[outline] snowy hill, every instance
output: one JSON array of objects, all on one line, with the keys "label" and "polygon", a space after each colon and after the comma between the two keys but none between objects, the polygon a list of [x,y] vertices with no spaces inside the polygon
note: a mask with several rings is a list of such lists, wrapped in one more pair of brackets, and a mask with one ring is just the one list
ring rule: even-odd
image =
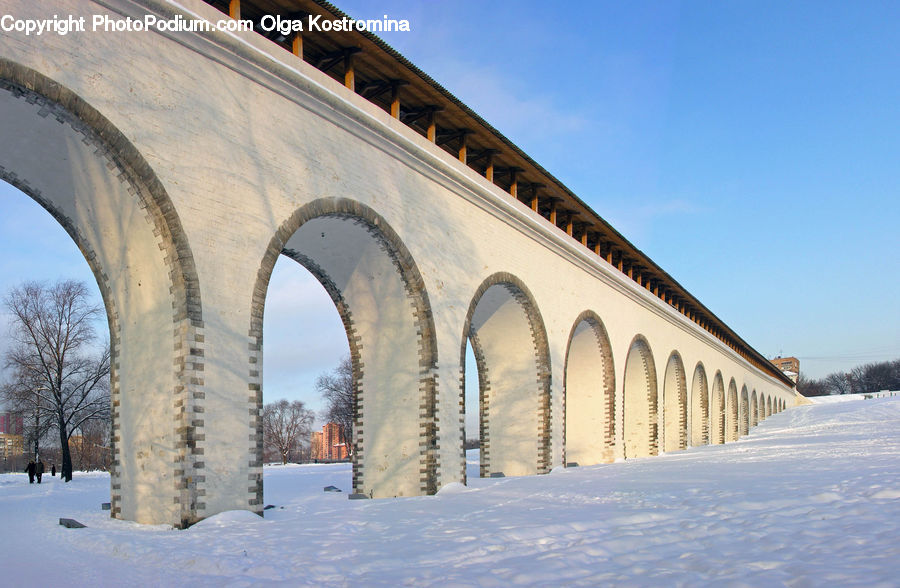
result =
[{"label": "snowy hill", "polygon": [[[25,475],[0,475],[0,514],[3,542],[0,554],[4,585],[294,585],[413,586],[602,585],[781,585],[898,586],[900,580],[900,397],[804,406],[771,417],[737,443],[606,465],[558,470],[546,476],[477,480],[477,453],[471,455],[469,488],[453,484],[434,497],[348,501],[350,474],[347,464],[266,468],[266,503],[277,505],[262,519],[246,512],[223,513],[183,531],[112,520],[99,507],[109,496],[109,476],[79,473],[69,486],[47,476],[44,484],[30,486]],[[58,525],[59,517],[73,517],[89,527],[69,530]],[[323,493],[327,485],[337,485],[344,493]]]}]

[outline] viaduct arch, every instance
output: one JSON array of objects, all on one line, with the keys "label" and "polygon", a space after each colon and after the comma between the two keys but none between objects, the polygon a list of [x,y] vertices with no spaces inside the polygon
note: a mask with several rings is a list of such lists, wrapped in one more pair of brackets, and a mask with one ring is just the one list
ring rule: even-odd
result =
[{"label": "viaduct arch", "polygon": [[550,467],[550,361],[544,324],[533,296],[519,279],[511,274],[499,272],[486,279],[478,288],[467,312],[461,352],[461,364],[465,362],[465,340],[470,340],[478,366],[481,457],[480,471],[482,476],[499,475],[521,475],[547,473]]},{"label": "viaduct arch", "polygon": [[[317,199],[297,209],[276,231],[260,263],[250,309],[250,353],[248,359],[248,390],[259,414],[263,404],[261,381],[264,306],[268,282],[278,256],[283,254],[305,267],[319,280],[336,306],[348,337],[356,393],[353,480],[353,492],[373,497],[418,495],[436,492],[436,456],[435,387],[436,343],[430,303],[420,274],[408,250],[386,220],[368,206],[347,198]],[[258,421],[251,450],[256,452],[254,471],[258,503],[262,504],[262,427]]]},{"label": "viaduct arch", "polygon": [[711,429],[710,416],[710,395],[706,372],[702,363],[698,363],[694,371],[691,393],[691,446],[697,446],[710,443],[710,433]]},{"label": "viaduct arch", "polygon": [[[25,66],[0,57],[0,116],[5,135],[18,138],[0,145],[0,177],[34,199],[60,223],[82,252],[100,288],[110,333],[111,395],[113,420],[111,514],[140,521],[159,517],[183,523],[193,520],[198,504],[189,487],[202,477],[202,464],[187,442],[202,439],[203,420],[191,418],[190,408],[199,386],[196,374],[202,371],[202,306],[191,248],[168,194],[147,162],[116,126],[70,89]],[[140,488],[162,476],[166,491],[147,493],[120,493],[123,478],[129,478]],[[144,443],[149,449],[137,453],[121,451],[122,444]],[[169,424],[161,429],[147,420],[147,414]],[[146,345],[168,351],[149,355],[141,351]]]},{"label": "viaduct arch", "polygon": [[740,406],[739,431],[738,433],[739,437],[745,436],[749,433],[750,423],[750,404],[748,392],[746,386],[742,386],[740,397]]},{"label": "viaduct arch", "polygon": [[688,432],[687,391],[684,366],[681,358],[677,351],[670,355],[666,368],[663,393],[664,397],[664,425],[663,429],[664,437],[663,450],[667,452],[679,450],[687,448],[688,440]]},{"label": "viaduct arch", "polygon": [[567,464],[589,465],[611,462],[614,458],[615,432],[615,374],[609,337],[600,317],[592,311],[585,311],[578,316],[570,334],[567,348],[564,378],[565,430],[565,460]]},{"label": "viaduct arch", "polygon": [[[286,51],[290,45],[252,32],[148,32],[127,37],[105,34],[29,37],[5,32],[0,47],[0,121],[17,143],[0,146],[0,176],[45,206],[72,235],[97,277],[109,320],[113,360],[112,392],[114,460],[111,487],[113,517],[185,526],[229,508],[262,512],[260,407],[265,398],[262,319],[269,276],[279,254],[305,266],[323,283],[339,311],[350,342],[357,390],[354,491],[373,497],[423,495],[465,479],[463,378],[466,340],[471,340],[479,368],[483,474],[536,475],[568,463],[587,465],[738,438],[739,390],[755,390],[772,414],[800,401],[790,382],[702,304],[516,147],[420,71],[370,35],[351,33],[342,42],[361,48],[355,70],[336,60],[333,69],[320,69],[320,60]],[[199,0],[16,0],[18,18],[46,18],[47,14],[171,17],[221,19],[218,8]],[[400,75],[417,89],[396,99],[384,71]],[[446,107],[442,113],[427,109],[422,94]],[[308,1],[311,12],[333,9]]]},{"label": "viaduct arch", "polygon": [[657,455],[659,442],[658,431],[658,395],[656,369],[651,350],[644,336],[637,335],[629,347],[625,362],[625,368],[623,380],[624,410],[623,420],[625,457],[643,457]]},{"label": "viaduct arch", "polygon": [[712,420],[710,444],[723,444],[726,440],[726,403],[723,378],[721,373],[717,371],[714,378],[710,404],[711,406]]},{"label": "viaduct arch", "polygon": [[741,429],[740,424],[741,413],[740,408],[740,400],[735,380],[732,377],[729,382],[725,405],[725,441],[738,441]]}]

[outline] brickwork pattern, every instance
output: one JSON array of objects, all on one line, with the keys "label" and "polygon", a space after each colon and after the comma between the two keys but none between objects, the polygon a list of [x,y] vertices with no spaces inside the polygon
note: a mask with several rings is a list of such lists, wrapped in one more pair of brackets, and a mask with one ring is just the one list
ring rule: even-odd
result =
[{"label": "brickwork pattern", "polygon": [[714,377],[714,381],[711,393],[711,420],[714,420],[713,431],[710,438],[712,444],[721,444],[725,442],[726,438],[726,402],[723,375],[718,371]]},{"label": "brickwork pattern", "polygon": [[710,437],[710,415],[708,382],[705,369],[702,363],[698,363],[695,369],[691,393],[691,442],[693,446],[708,444]]},{"label": "brickwork pattern", "polygon": [[751,427],[759,425],[760,416],[759,415],[759,403],[757,397],[757,393],[755,389],[751,392],[750,401],[750,423],[749,423]]},{"label": "brickwork pattern", "polygon": [[[347,157],[324,157],[302,152],[298,142],[284,141],[281,132],[263,132],[265,120],[254,120],[259,140],[251,146],[241,144],[247,121],[226,111],[207,107],[225,102],[199,98],[195,107],[191,75],[173,71],[168,86],[152,74],[143,76],[141,87],[151,91],[171,92],[185,103],[181,113],[156,113],[146,108],[140,116],[128,117],[144,103],[131,103],[124,89],[132,74],[124,72],[121,78],[111,75],[119,73],[108,67],[104,72],[106,80],[98,85],[80,80],[71,83],[87,96],[102,102],[114,120],[121,120],[127,136],[118,130],[77,95],[37,73],[0,59],[0,78],[4,89],[34,105],[37,116],[56,121],[80,134],[85,144],[92,147],[121,187],[125,186],[144,210],[144,216],[157,240],[161,258],[165,257],[171,296],[154,301],[172,305],[172,324],[165,323],[166,339],[172,331],[172,388],[152,391],[165,394],[166,409],[171,409],[171,421],[152,425],[165,428],[167,436],[177,436],[171,464],[154,470],[167,484],[170,474],[174,481],[163,497],[179,506],[180,520],[173,523],[186,526],[216,511],[206,512],[207,490],[229,494],[220,503],[246,505],[260,513],[262,507],[262,432],[259,420],[262,406],[262,319],[268,279],[279,254],[293,254],[302,259],[302,252],[289,252],[283,249],[290,236],[306,220],[326,215],[350,219],[368,228],[398,270],[416,327],[419,371],[417,405],[419,488],[424,495],[434,491],[440,474],[438,439],[464,439],[464,421],[461,415],[438,413],[437,355],[432,308],[422,279],[409,253],[397,235],[379,215],[357,202],[335,198],[309,203],[278,228],[257,268],[257,258],[245,263],[251,267],[240,290],[244,293],[257,279],[250,303],[250,331],[245,330],[246,323],[227,326],[227,333],[218,322],[209,324],[205,332],[199,285],[191,251],[172,202],[160,181],[127,137],[160,161],[158,169],[186,214],[205,270],[227,254],[246,270],[241,251],[229,248],[236,243],[267,243],[270,229],[254,235],[249,225],[235,230],[221,226],[227,214],[212,214],[207,211],[223,203],[222,210],[245,212],[241,207],[253,200],[226,202],[227,198],[209,195],[215,191],[192,183],[198,179],[179,175],[179,167],[203,164],[204,147],[221,146],[228,157],[209,167],[209,170],[222,171],[223,161],[236,164],[233,169],[251,169],[243,164],[252,160],[257,166],[252,168],[267,182],[266,202],[272,210],[284,210],[297,197],[284,188],[286,168],[301,177],[304,163],[311,175],[332,169],[342,171],[341,165],[353,170],[337,179],[348,194],[353,194],[354,182],[369,181],[368,171],[404,169],[394,177],[401,204],[422,207],[421,212],[430,213],[429,206],[448,213],[428,216],[447,222],[446,235],[463,237],[478,235],[485,248],[474,248],[471,256],[455,255],[459,250],[440,235],[459,265],[451,268],[467,276],[479,275],[465,264],[493,252],[501,256],[512,251],[509,260],[539,295],[550,326],[560,328],[556,319],[571,308],[587,307],[585,299],[598,300],[617,310],[606,317],[617,350],[623,348],[635,331],[629,330],[637,319],[649,317],[654,321],[644,335],[657,345],[657,339],[675,342],[692,362],[700,357],[724,362],[721,367],[749,385],[765,388],[753,365],[744,366],[742,360],[729,350],[717,348],[693,325],[683,325],[684,310],[674,313],[656,298],[646,301],[644,292],[637,293],[633,282],[622,285],[619,274],[611,279],[602,260],[584,261],[570,244],[559,242],[556,235],[542,225],[547,224],[514,202],[510,205],[496,187],[465,168],[461,172],[455,161],[433,156],[439,147],[411,135],[412,132],[380,116],[383,113],[340,85],[328,85],[329,79],[298,61],[296,67],[284,67],[277,55],[265,55],[266,49],[248,53],[240,38],[210,34],[203,37],[183,35],[178,40],[161,36],[158,40],[171,44],[172,56],[184,49],[193,50],[206,71],[222,82],[223,95],[253,96],[253,106],[267,113],[273,105],[284,107],[280,112],[288,126],[302,126],[302,140],[317,144],[321,138],[331,149],[346,150]],[[119,383],[133,363],[119,355],[131,351],[123,348],[131,343],[127,317],[128,305],[111,299],[119,276],[104,274],[96,253],[85,242],[85,236],[67,226],[98,278],[109,319],[113,350],[112,399],[114,416],[113,516],[122,516],[123,488],[120,458],[136,448],[125,447],[120,423],[129,417],[118,412],[129,409],[128,402],[122,403],[122,389],[131,382]],[[550,354],[539,307],[522,282],[498,273],[496,284],[503,284],[525,310],[534,347],[538,394],[536,443],[538,447],[538,471],[548,471],[551,462],[551,444],[556,456],[565,456],[565,449],[555,445],[565,438],[565,417],[551,418],[551,410],[565,409],[565,394],[551,404]],[[109,61],[110,49],[105,43],[85,42],[83,50],[70,41],[43,37],[39,43],[20,38],[4,49],[26,63],[47,63],[62,79],[88,78],[97,62]],[[236,422],[238,414],[207,414],[231,409],[231,395],[240,395],[240,414],[248,416],[235,450],[230,439],[220,447],[207,445],[206,439],[222,438],[212,421]],[[363,468],[366,447],[362,409],[366,390],[358,389],[357,431],[355,439],[357,467],[354,468],[354,489],[365,489]],[[490,405],[491,384],[499,390],[498,373],[480,365],[482,429],[495,417],[498,404]],[[160,48],[168,57],[170,47],[147,47],[146,39],[122,46],[122,63],[147,66]],[[242,478],[249,471],[247,483],[211,477],[207,487],[204,458],[239,463]],[[656,421],[650,434],[654,444],[658,439],[658,398],[653,358],[649,351],[640,357],[644,380],[653,382],[647,400]],[[172,133],[150,132],[180,119],[187,130],[217,118],[213,137],[195,135],[196,142],[184,147],[189,131],[171,126]],[[218,359],[226,359],[228,366],[237,366],[241,390],[218,389],[206,402],[207,380],[213,386],[225,381],[230,386],[235,380],[232,373],[220,379]],[[359,389],[365,373],[357,341],[354,341],[353,316],[347,308],[341,312],[352,346],[357,345],[353,373]],[[418,247],[434,247],[429,238],[433,226],[443,232],[444,226],[433,223],[424,230],[415,227],[403,235]],[[714,412],[718,422],[717,436],[724,435],[726,402],[720,375]],[[621,392],[609,409],[609,423],[621,438],[630,433],[614,422],[623,420]],[[28,184],[27,178],[16,177],[16,170],[0,170],[4,178],[28,191],[37,199],[48,199]],[[769,398],[769,413],[783,410],[790,390],[774,387],[783,398]],[[557,270],[566,288],[547,288],[545,267]],[[71,67],[63,68],[46,57],[58,49],[69,52]],[[224,287],[217,275],[204,274],[204,287],[211,293]],[[386,210],[397,210],[396,194],[381,194]],[[272,166],[269,155],[289,152],[296,162],[286,159]],[[448,289],[446,305],[460,310],[467,300],[452,299]],[[220,188],[221,174],[207,173],[210,186]],[[473,300],[463,333],[463,353],[469,332]],[[231,306],[215,309],[217,313],[235,313],[234,301],[226,300]],[[604,373],[604,387],[615,390],[614,370],[607,381]],[[230,337],[239,337],[240,350],[236,359]],[[445,300],[434,300],[444,320]],[[455,333],[450,334],[450,356],[454,355]],[[449,433],[440,438],[440,424],[449,427]],[[324,121],[328,129],[321,134],[317,125]],[[475,284],[466,283],[462,289],[468,294]],[[455,403],[446,397],[442,410]],[[258,210],[247,210],[248,216],[262,215]],[[221,251],[209,251],[211,244],[223,247]],[[490,438],[484,450],[491,459]],[[445,454],[456,454],[456,448],[444,448]],[[118,0],[106,8],[120,9]],[[404,221],[418,218],[410,211]],[[207,348],[206,337],[218,347]],[[236,303],[246,310],[247,300]],[[475,363],[486,361],[482,353]],[[640,271],[635,281],[641,287]],[[457,311],[448,312],[457,321]],[[237,497],[233,486],[241,487]],[[214,47],[215,54],[203,52]]]},{"label": "brickwork pattern", "polygon": [[750,410],[749,395],[746,386],[741,388],[740,399],[740,404],[739,427],[738,433],[739,437],[745,436],[749,433],[750,421]]},{"label": "brickwork pattern", "polygon": [[[630,444],[638,453],[637,456],[650,456],[657,455],[659,450],[658,389],[656,370],[651,349],[645,337],[637,334],[630,345],[625,368],[627,382],[629,381],[628,374],[635,368],[641,376],[639,390],[630,390],[623,386],[623,393],[625,397],[625,405],[623,417],[623,425],[626,447],[626,457],[637,457],[628,454],[627,449]],[[629,428],[628,424],[635,418],[643,427],[634,426]],[[636,368],[630,363],[634,361],[639,362]],[[633,412],[642,413],[637,417],[632,416]],[[641,417],[646,417],[646,423],[641,423]],[[636,383],[632,378],[631,382]]]},{"label": "brickwork pattern", "polygon": [[[34,71],[0,58],[0,88],[34,105],[40,118],[51,117],[81,135],[83,142],[95,148],[95,155],[105,160],[108,168],[136,199],[156,237],[168,268],[171,287],[174,330],[174,359],[176,387],[173,393],[176,412],[174,427],[181,441],[172,469],[176,482],[174,501],[181,504],[181,525],[186,526],[203,518],[204,504],[196,498],[204,494],[202,476],[186,475],[186,467],[199,470],[204,466],[189,456],[202,455],[202,417],[187,424],[184,415],[202,411],[203,383],[199,375],[203,370],[202,337],[199,343],[194,337],[203,326],[200,292],[192,253],[171,200],[150,167],[133,146],[108,120],[69,90]],[[28,194],[52,214],[71,236],[82,252],[97,280],[107,313],[110,328],[112,428],[111,517],[121,516],[121,481],[118,469],[121,461],[119,355],[121,331],[108,276],[100,266],[96,252],[91,249],[72,221],[60,212],[47,197],[38,193],[11,170],[2,170],[2,178]]]},{"label": "brickwork pattern", "polygon": [[[490,372],[484,354],[483,348],[478,339],[477,333],[473,332],[469,335],[476,363],[479,386],[479,420],[480,448],[479,455],[480,459],[479,471],[481,478],[490,475],[491,454],[490,423],[490,401],[491,395]],[[462,452],[462,468],[464,481],[466,475],[465,448]],[[462,404],[466,403],[463,384]]]},{"label": "brickwork pattern", "polygon": [[[567,414],[567,396],[568,392],[566,384],[569,366],[569,352],[577,329],[582,322],[586,322],[593,332],[596,340],[603,370],[601,384],[604,396],[603,405],[604,426],[600,433],[603,437],[603,462],[610,462],[614,460],[615,440],[615,373],[612,355],[612,351],[607,332],[600,317],[594,311],[583,311],[575,320],[568,339],[564,375],[562,405],[563,415]],[[567,419],[563,419],[563,425],[562,438],[566,439],[566,433]],[[563,464],[567,464],[566,449],[564,444],[562,455]]]},{"label": "brickwork pattern", "polygon": [[728,391],[726,401],[726,441],[736,441],[740,435],[740,423],[739,425],[740,416],[739,397],[735,381],[732,377],[729,383]]},{"label": "brickwork pattern", "polygon": [[[361,492],[363,487],[363,465],[361,461],[364,449],[362,441],[363,426],[362,409],[362,382],[364,366],[361,355],[361,338],[356,331],[350,307],[340,290],[324,269],[308,256],[292,249],[283,249],[281,253],[302,265],[318,280],[334,303],[342,322],[348,339],[355,392],[353,408],[353,459],[352,486],[355,492]],[[259,491],[263,492],[260,484]],[[261,422],[257,429],[261,429]]]},{"label": "brickwork pattern", "polygon": [[[665,425],[663,433],[666,439],[664,446],[665,451],[686,449],[688,437],[687,424],[687,396],[686,377],[682,359],[678,352],[673,352],[666,367],[668,372],[670,368],[674,371],[673,375],[675,387],[675,408],[677,417],[674,421],[667,416],[664,420]],[[665,429],[673,421],[678,431],[675,435]],[[669,441],[675,437],[675,448],[669,447]],[[669,409],[668,398],[665,399],[665,412]],[[670,393],[669,389],[664,389],[664,396],[668,397]],[[665,387],[668,388],[670,382],[667,374]]]},{"label": "brickwork pattern", "polygon": [[340,198],[327,198],[313,201],[297,209],[275,232],[260,264],[251,304],[251,323],[249,331],[250,373],[257,380],[251,383],[250,412],[252,423],[260,433],[252,436],[250,449],[251,477],[251,503],[262,505],[262,486],[261,477],[262,451],[260,418],[262,402],[261,380],[259,373],[263,341],[263,316],[267,286],[278,255],[283,253],[302,264],[318,279],[334,301],[348,335],[356,392],[354,431],[353,492],[365,493],[365,424],[362,419],[365,396],[362,381],[364,366],[361,358],[362,344],[354,330],[352,313],[339,290],[323,269],[302,253],[285,249],[288,240],[306,221],[323,216],[345,218],[366,228],[378,242],[382,250],[392,261],[403,282],[417,329],[420,376],[419,380],[420,490],[421,494],[434,494],[437,490],[437,473],[439,468],[437,436],[439,429],[437,414],[437,388],[435,377],[437,362],[436,339],[430,305],[421,275],[412,257],[400,238],[380,214],[358,201]]},{"label": "brickwork pattern", "polygon": [[[551,468],[551,414],[550,391],[551,374],[548,341],[543,321],[534,298],[520,279],[510,273],[498,272],[485,279],[476,291],[466,315],[460,353],[464,363],[467,339],[473,340],[473,348],[479,368],[480,404],[479,411],[482,452],[487,452],[481,455],[481,476],[490,471],[490,402],[489,398],[490,382],[486,375],[489,369],[477,342],[477,333],[473,330],[472,320],[479,302],[486,291],[493,286],[500,286],[506,289],[523,310],[531,332],[536,370],[536,382],[538,389],[538,429],[537,434],[538,446],[537,473],[548,473]],[[460,380],[459,394],[464,407],[465,385],[463,376]]]}]

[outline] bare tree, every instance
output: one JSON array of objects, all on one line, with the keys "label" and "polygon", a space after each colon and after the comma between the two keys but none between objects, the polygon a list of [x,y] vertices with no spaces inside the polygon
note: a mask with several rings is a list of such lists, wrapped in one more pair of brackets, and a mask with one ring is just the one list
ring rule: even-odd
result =
[{"label": "bare tree", "polygon": [[353,428],[355,413],[356,391],[352,365],[350,358],[348,356],[343,358],[339,364],[332,372],[322,374],[317,378],[315,386],[317,390],[327,402],[326,417],[329,421],[337,423],[342,427],[343,437],[342,441],[347,445],[349,455],[353,453]]},{"label": "bare tree", "polygon": [[282,400],[265,405],[263,409],[264,446],[278,453],[284,465],[293,454],[298,451],[303,440],[309,438],[314,417],[313,412],[307,409],[302,401],[293,401]]},{"label": "bare tree", "polygon": [[797,390],[804,396],[808,397],[829,395],[830,393],[827,385],[824,380],[810,379],[802,373],[798,376],[797,386]]},{"label": "bare tree", "polygon": [[853,392],[852,379],[849,374],[840,371],[832,373],[825,377],[824,382],[829,391],[829,394],[850,394]]},{"label": "bare tree", "polygon": [[33,458],[41,454],[41,446],[51,438],[52,426],[52,420],[41,417],[47,414],[46,407],[40,408],[40,399],[36,397],[29,398],[30,402],[17,402],[12,399],[12,389],[7,387],[13,385],[11,382],[3,386],[0,392],[15,408],[16,412],[23,417],[23,452]]},{"label": "bare tree", "polygon": [[74,281],[61,281],[53,285],[31,282],[12,289],[6,295],[4,303],[11,316],[10,331],[10,345],[5,355],[5,366],[8,371],[8,379],[2,390],[3,396],[12,407],[33,418],[38,430],[45,425],[58,432],[62,459],[61,475],[68,483],[72,478],[72,461],[68,443],[72,432],[91,420],[108,420],[110,411],[109,386],[109,344],[98,353],[93,346],[96,336],[92,322],[101,312],[101,308],[91,303],[86,284]]},{"label": "bare tree", "polygon": [[855,367],[849,372],[852,380],[854,391],[859,393],[868,392],[874,392],[893,389],[900,386],[900,372],[897,367],[900,363],[895,362],[889,362],[869,363]]},{"label": "bare tree", "polygon": [[111,461],[109,437],[111,427],[109,421],[95,420],[84,422],[78,431],[70,437],[70,449],[74,466],[83,471],[96,470],[108,471]]}]

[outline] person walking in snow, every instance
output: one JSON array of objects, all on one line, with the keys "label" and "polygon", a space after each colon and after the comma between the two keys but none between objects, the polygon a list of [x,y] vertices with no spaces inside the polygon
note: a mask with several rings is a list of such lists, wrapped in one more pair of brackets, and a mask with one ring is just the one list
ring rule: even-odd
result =
[{"label": "person walking in snow", "polygon": [[53,463],[51,467],[51,476],[54,477],[55,477],[56,473],[55,463]]},{"label": "person walking in snow", "polygon": [[42,475],[44,471],[44,466],[43,462],[39,459],[36,465],[36,471],[37,483],[40,484],[41,482]]},{"label": "person walking in snow", "polygon": [[34,461],[33,460],[28,463],[25,470],[29,477],[29,483],[32,484],[34,483],[36,468]]}]

